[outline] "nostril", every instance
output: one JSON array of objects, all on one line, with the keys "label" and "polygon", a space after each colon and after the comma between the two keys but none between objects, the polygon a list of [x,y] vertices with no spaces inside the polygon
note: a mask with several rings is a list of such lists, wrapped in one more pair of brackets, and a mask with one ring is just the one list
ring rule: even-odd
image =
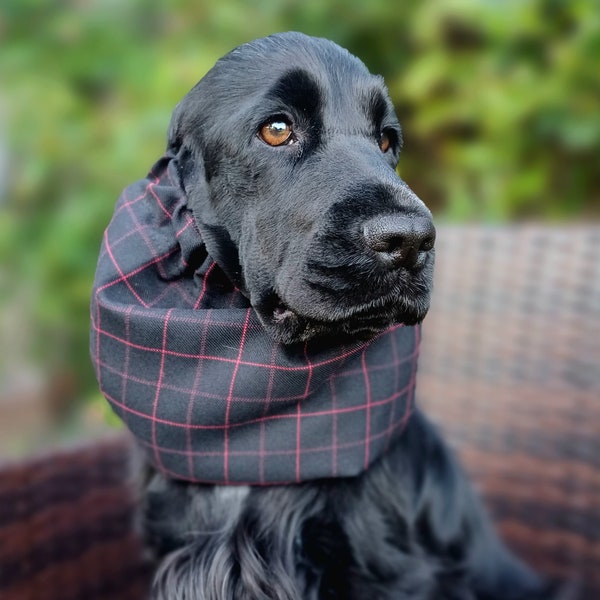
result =
[{"label": "nostril", "polygon": [[392,253],[402,248],[405,239],[397,235],[390,235],[390,236],[378,234],[373,235],[373,231],[365,234],[365,238],[369,247],[376,252],[387,253]]},{"label": "nostril", "polygon": [[419,251],[429,251],[433,249],[435,244],[435,235],[431,235],[427,237],[421,242],[421,243],[419,247]]}]

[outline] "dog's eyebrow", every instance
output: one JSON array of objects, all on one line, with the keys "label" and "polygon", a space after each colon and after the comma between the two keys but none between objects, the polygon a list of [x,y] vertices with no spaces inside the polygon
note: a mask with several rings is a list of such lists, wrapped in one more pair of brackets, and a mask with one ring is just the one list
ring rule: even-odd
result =
[{"label": "dog's eyebrow", "polygon": [[301,69],[293,69],[284,74],[276,83],[270,91],[270,96],[274,99],[278,100],[283,104],[301,113],[310,116],[316,116],[320,114],[322,103],[322,95],[320,87],[316,80],[306,71]]},{"label": "dog's eyebrow", "polygon": [[365,94],[364,104],[366,112],[370,116],[377,127],[380,127],[385,117],[389,110],[388,104],[381,90],[377,88],[373,88]]}]

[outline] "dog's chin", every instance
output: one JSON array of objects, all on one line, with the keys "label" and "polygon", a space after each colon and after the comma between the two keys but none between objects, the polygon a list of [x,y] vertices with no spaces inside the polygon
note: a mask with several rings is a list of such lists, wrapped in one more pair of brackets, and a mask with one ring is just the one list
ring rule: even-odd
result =
[{"label": "dog's chin", "polygon": [[426,315],[429,307],[429,298],[420,302],[401,302],[385,307],[358,307],[354,309],[348,309],[342,318],[332,319],[323,313],[322,318],[307,316],[280,301],[275,305],[254,307],[268,335],[282,344],[302,343],[314,339],[327,340],[335,344],[356,341],[367,341],[396,324],[413,325],[420,323]]}]

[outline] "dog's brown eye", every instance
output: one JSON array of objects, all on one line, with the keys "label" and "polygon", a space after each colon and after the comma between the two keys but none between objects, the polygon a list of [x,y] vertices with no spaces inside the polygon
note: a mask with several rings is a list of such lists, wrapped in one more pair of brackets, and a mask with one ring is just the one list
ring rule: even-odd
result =
[{"label": "dog's brown eye", "polygon": [[385,131],[381,133],[381,134],[379,142],[379,146],[382,152],[385,153],[390,149],[391,145],[391,141],[389,136]]},{"label": "dog's brown eye", "polygon": [[262,126],[259,133],[260,138],[266,143],[271,146],[279,146],[291,140],[292,132],[292,128],[290,124],[282,120],[275,120],[269,122]]}]

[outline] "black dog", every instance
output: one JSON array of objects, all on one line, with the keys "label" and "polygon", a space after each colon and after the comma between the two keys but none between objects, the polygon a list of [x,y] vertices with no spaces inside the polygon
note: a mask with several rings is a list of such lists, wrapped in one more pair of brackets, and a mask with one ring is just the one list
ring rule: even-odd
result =
[{"label": "black dog", "polygon": [[[170,130],[170,149],[184,157],[179,174],[210,254],[248,298],[270,337],[287,344],[314,339],[369,338],[397,323],[414,324],[422,321],[429,307],[435,232],[428,209],[395,173],[401,146],[401,131],[382,79],[371,75],[360,61],[329,41],[288,32],[246,44],[221,59],[177,107]],[[523,600],[553,598],[550,588],[506,550],[495,534],[460,469],[434,429],[416,410],[403,434],[388,452],[359,476],[269,487],[200,485],[174,481],[152,472],[147,483],[144,510],[144,530],[160,561],[153,588],[154,599],[254,600],[349,599]]]}]

